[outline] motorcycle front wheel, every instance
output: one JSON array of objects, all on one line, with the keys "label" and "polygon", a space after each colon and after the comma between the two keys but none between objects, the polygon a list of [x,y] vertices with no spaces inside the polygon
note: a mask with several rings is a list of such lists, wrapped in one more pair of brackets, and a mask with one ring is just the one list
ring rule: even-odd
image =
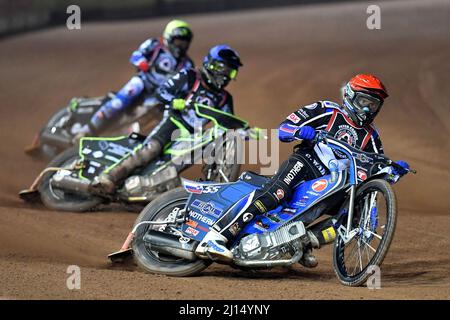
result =
[{"label": "motorcycle front wheel", "polygon": [[[333,266],[336,274],[341,283],[347,286],[362,286],[367,280],[381,265],[386,256],[394,236],[397,214],[396,198],[393,190],[389,183],[383,180],[377,179],[368,182],[357,189],[354,204],[353,228],[358,230],[357,234],[346,244],[342,238],[338,233],[334,243],[333,256]],[[346,220],[344,218],[344,227]]]}]

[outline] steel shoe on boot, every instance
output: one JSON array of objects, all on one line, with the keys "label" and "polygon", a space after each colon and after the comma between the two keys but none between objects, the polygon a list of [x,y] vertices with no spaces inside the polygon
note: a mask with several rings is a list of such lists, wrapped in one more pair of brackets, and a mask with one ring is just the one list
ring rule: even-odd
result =
[{"label": "steel shoe on boot", "polygon": [[210,230],[203,239],[197,247],[195,253],[202,258],[211,258],[212,260],[219,261],[228,262],[233,259],[233,255],[229,249],[226,246],[228,239],[214,230]]},{"label": "steel shoe on boot", "polygon": [[124,179],[130,174],[133,169],[134,163],[134,158],[130,156],[124,160],[107,173],[105,172],[94,178],[89,187],[89,191],[93,194],[102,195],[107,195],[112,194],[115,190],[119,182]]},{"label": "steel shoe on boot", "polygon": [[89,187],[89,192],[93,194],[102,195],[106,195],[111,194],[115,191],[115,187],[116,187],[115,183],[108,174],[103,173],[98,176],[94,178]]},{"label": "steel shoe on boot", "polygon": [[309,249],[305,251],[303,255],[299,261],[299,263],[305,267],[310,268],[315,268],[318,264],[318,262],[316,258],[312,253],[312,249]]}]

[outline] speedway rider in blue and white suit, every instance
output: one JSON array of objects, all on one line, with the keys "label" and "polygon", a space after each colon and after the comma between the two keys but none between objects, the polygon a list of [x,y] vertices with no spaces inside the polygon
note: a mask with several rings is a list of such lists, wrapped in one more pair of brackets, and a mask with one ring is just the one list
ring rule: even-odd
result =
[{"label": "speedway rider in blue and white suit", "polygon": [[[372,123],[382,106],[384,99],[388,96],[386,88],[379,79],[371,75],[359,74],[351,79],[347,84],[344,91],[343,105],[328,101],[320,101],[302,108],[289,115],[279,126],[279,139],[283,142],[289,142],[300,139],[306,142],[296,146],[293,153],[280,167],[277,173],[260,189],[256,190],[251,205],[238,216],[227,215],[218,220],[196,249],[197,255],[211,256],[221,260],[228,261],[233,258],[231,251],[226,247],[226,243],[238,234],[241,229],[255,216],[272,210],[278,207],[281,201],[289,200],[293,189],[300,183],[329,174],[329,169],[326,165],[331,159],[340,159],[340,154],[326,153],[317,145],[306,143],[316,137],[316,130],[323,130],[335,138],[347,142],[352,146],[367,152],[384,153],[379,135]],[[299,263],[307,267],[316,267],[317,261],[312,253],[312,247],[318,248],[324,241],[321,231],[312,229],[308,233],[311,243]],[[400,172],[391,172],[399,176],[406,174],[409,166],[406,162],[400,161],[396,163],[403,168]]]},{"label": "speedway rider in blue and white suit", "polygon": [[137,50],[133,52],[130,61],[140,71],[138,75],[132,77],[128,83],[116,93],[114,98],[106,102],[92,117],[88,128],[90,132],[86,132],[87,135],[92,134],[96,134],[105,130],[112,122],[116,118],[122,114],[139,98],[143,96],[148,98],[154,95],[156,89],[164,83],[172,76],[182,70],[192,68],[194,64],[187,54],[188,49],[192,40],[193,36],[190,26],[186,22],[179,20],[173,20],[166,25],[162,39],[151,38],[142,43]]}]

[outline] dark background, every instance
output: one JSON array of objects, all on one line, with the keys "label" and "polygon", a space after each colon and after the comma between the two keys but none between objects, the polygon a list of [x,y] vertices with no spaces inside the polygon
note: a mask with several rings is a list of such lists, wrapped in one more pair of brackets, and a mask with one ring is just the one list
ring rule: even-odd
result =
[{"label": "dark background", "polygon": [[[344,0],[125,0],[74,0],[0,0],[0,37],[3,37],[40,28],[65,24],[67,18],[66,7],[74,4],[81,7],[81,18],[83,22],[91,21],[122,20],[137,19],[141,18],[184,14],[239,10],[255,8],[288,6],[293,5],[333,2],[340,2]],[[359,0],[348,0],[345,2],[356,2]]]}]

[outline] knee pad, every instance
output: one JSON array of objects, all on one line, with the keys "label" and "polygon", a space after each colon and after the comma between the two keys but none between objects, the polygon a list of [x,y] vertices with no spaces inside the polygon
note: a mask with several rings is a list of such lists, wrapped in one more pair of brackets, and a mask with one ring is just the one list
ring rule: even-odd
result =
[{"label": "knee pad", "polygon": [[135,98],[139,96],[143,92],[144,88],[144,84],[142,80],[138,77],[133,77],[125,86],[116,93],[115,97],[106,104],[105,103],[105,108],[107,105],[112,113],[119,111],[129,106]]},{"label": "knee pad", "polygon": [[140,77],[134,77],[117,93],[117,97],[118,95],[124,99],[130,99],[135,97],[139,95],[144,89],[144,83]]}]

